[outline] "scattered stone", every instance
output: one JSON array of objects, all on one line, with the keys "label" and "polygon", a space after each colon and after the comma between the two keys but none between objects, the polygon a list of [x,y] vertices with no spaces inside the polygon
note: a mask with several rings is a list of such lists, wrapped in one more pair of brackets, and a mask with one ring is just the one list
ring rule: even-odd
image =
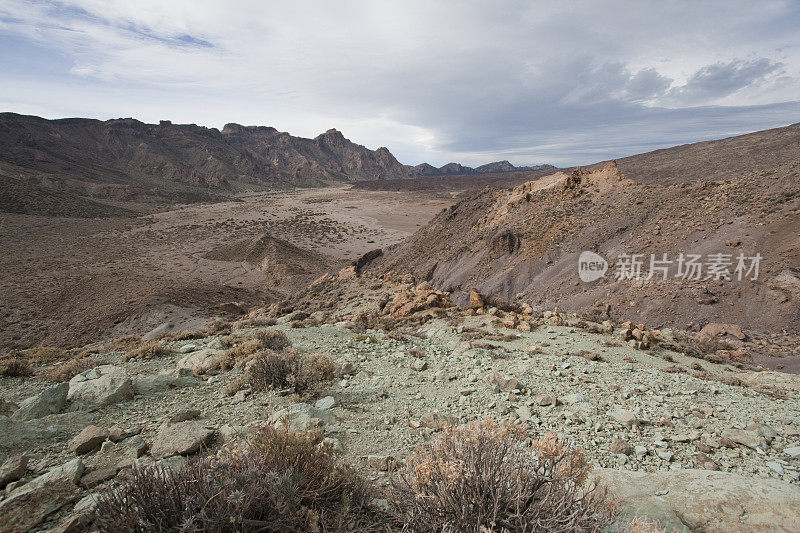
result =
[{"label": "scattered stone", "polygon": [[790,447],[784,448],[783,452],[792,458],[797,459],[795,458],[800,458],[800,446],[792,446],[794,447]]},{"label": "scattered stone", "polygon": [[18,409],[12,414],[11,419],[15,421],[24,421],[36,419],[61,412],[66,403],[69,387],[69,383],[60,383],[47,388],[37,395],[26,399],[20,404]]},{"label": "scattered stone", "polygon": [[640,422],[632,411],[624,409],[617,407],[611,413],[611,417],[618,422],[622,424],[627,428],[631,428],[635,426],[638,426]]},{"label": "scattered stone", "polygon": [[187,354],[192,352],[196,350],[197,348],[195,344],[187,344],[183,346],[177,351],[181,354]]},{"label": "scattered stone", "polygon": [[779,475],[783,475],[784,474],[784,470],[783,466],[779,463],[775,461],[769,461],[765,463],[768,468],[769,468]]},{"label": "scattered stone", "polygon": [[151,454],[156,460],[176,455],[189,455],[199,451],[201,447],[208,444],[213,438],[216,433],[214,430],[208,429],[193,421],[186,421],[163,426],[154,438],[151,448]]},{"label": "scattered stone", "polygon": [[554,396],[546,395],[539,395],[536,399],[536,403],[540,406],[557,406],[557,400]]},{"label": "scattered stone", "polygon": [[752,449],[761,448],[766,448],[766,443],[764,438],[755,431],[744,430],[731,428],[732,429],[727,429],[722,432],[722,438],[747,447]]},{"label": "scattered stone", "polygon": [[417,371],[422,371],[426,370],[428,366],[426,361],[422,359],[418,358],[417,358],[412,362],[411,367],[411,369]]},{"label": "scattered stone", "polygon": [[169,424],[176,424],[182,422],[193,420],[199,417],[202,411],[192,408],[187,408],[179,411],[169,419]]},{"label": "scattered stone", "polygon": [[700,467],[705,469],[715,471],[719,470],[719,465],[703,452],[696,454],[695,459]]},{"label": "scattered stone", "polygon": [[450,426],[458,425],[458,418],[453,416],[446,415],[436,412],[430,412],[420,417],[420,422],[421,426],[429,428],[438,431]]},{"label": "scattered stone", "polygon": [[381,471],[390,471],[395,469],[397,463],[394,457],[390,456],[376,455],[369,455],[367,458],[367,462],[370,468],[374,470]]},{"label": "scattered stone", "polygon": [[27,469],[29,458],[26,454],[20,454],[8,458],[0,467],[0,489],[2,489],[9,483],[17,481],[23,477]]},{"label": "scattered stone", "polygon": [[84,455],[99,448],[105,442],[109,435],[109,430],[96,426],[87,426],[77,435],[70,440],[68,446],[71,451],[78,455]]},{"label": "scattered stone", "polygon": [[502,392],[511,392],[514,390],[520,390],[520,384],[518,380],[512,377],[504,377],[501,373],[494,371],[489,377],[489,383],[492,384],[497,385]]},{"label": "scattered stone", "polygon": [[102,407],[133,399],[134,393],[131,379],[123,368],[110,365],[104,365],[94,369],[88,370],[70,379],[67,400],[81,407]]},{"label": "scattered stone", "polygon": [[615,437],[611,440],[610,447],[610,451],[616,455],[622,454],[626,456],[632,454],[633,450],[632,446],[619,437]]},{"label": "scattered stone", "polygon": [[133,381],[133,388],[136,395],[142,396],[151,395],[162,392],[179,388],[199,386],[203,384],[203,381],[197,378],[191,370],[190,372],[177,375],[173,374],[165,373],[139,378]]},{"label": "scattered stone", "polygon": [[330,409],[334,408],[337,404],[336,399],[332,396],[326,396],[321,398],[315,402],[314,407],[318,409]]},{"label": "scattered stone", "polygon": [[116,476],[117,472],[117,467],[111,467],[93,471],[83,476],[80,481],[80,486],[86,489],[90,489],[95,487]]}]

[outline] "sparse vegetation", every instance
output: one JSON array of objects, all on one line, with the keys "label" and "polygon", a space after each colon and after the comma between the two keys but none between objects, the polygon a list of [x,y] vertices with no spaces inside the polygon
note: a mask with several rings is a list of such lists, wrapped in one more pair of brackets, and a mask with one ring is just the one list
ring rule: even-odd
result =
[{"label": "sparse vegetation", "polygon": [[162,342],[155,340],[150,340],[143,343],[137,347],[129,351],[123,356],[122,361],[126,362],[133,359],[148,359],[168,355],[172,352],[163,345]]},{"label": "sparse vegetation", "polygon": [[8,357],[10,358],[0,360],[0,375],[10,377],[26,377],[31,376],[35,373],[33,368],[28,360],[20,357]]},{"label": "sparse vegetation", "polygon": [[305,532],[310,531],[377,531],[382,519],[368,504],[372,491],[364,480],[351,469],[338,463],[329,447],[322,444],[320,435],[298,433],[266,427],[257,435],[243,454],[192,460],[178,473],[154,467],[134,470],[132,479],[125,485],[107,492],[100,499],[94,525],[102,532],[201,531],[211,532],[240,531]]},{"label": "sparse vegetation", "polygon": [[398,518],[409,530],[421,532],[457,531],[462,532],[502,531],[513,532],[547,532],[602,531],[611,521],[611,510],[602,491],[586,485],[589,467],[582,451],[564,446],[554,435],[535,442],[530,450],[523,446],[524,433],[521,429],[488,419],[462,428],[447,428],[443,435],[424,448],[419,448],[399,475],[394,486],[394,500],[400,514]]},{"label": "sparse vegetation", "polygon": [[49,380],[55,382],[65,382],[70,380],[75,376],[85,371],[107,363],[104,361],[100,362],[87,358],[80,358],[78,359],[73,359],[63,364],[48,370],[44,373],[44,377]]},{"label": "sparse vegetation", "polygon": [[338,370],[338,366],[327,354],[304,354],[293,348],[289,348],[279,353],[271,350],[260,352],[254,359],[249,371],[249,383],[254,390],[279,390],[293,388],[297,393],[302,394],[314,389],[318,385],[333,380]]}]

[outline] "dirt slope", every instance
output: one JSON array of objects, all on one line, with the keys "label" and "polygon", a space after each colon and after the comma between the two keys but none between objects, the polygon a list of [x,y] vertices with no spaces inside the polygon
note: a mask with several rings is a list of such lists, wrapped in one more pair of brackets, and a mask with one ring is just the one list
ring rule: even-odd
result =
[{"label": "dirt slope", "polygon": [[[800,333],[800,161],[797,139],[800,125],[709,143],[703,143],[629,158],[619,165],[609,164],[592,173],[587,170],[554,174],[509,190],[485,189],[440,213],[430,224],[384,256],[373,268],[406,271],[454,293],[463,302],[470,287],[507,299],[519,298],[542,308],[586,309],[601,301],[614,318],[628,318],[654,325],[695,329],[708,322],[733,322],[754,330]],[[651,280],[615,279],[621,254],[643,254],[643,278],[649,271],[650,253],[660,259],[665,252],[673,262],[680,253],[701,255],[704,262],[714,253],[731,254],[733,272],[739,254],[749,257],[762,254],[758,280],[675,279],[678,264],[674,261],[665,280],[660,272]],[[605,277],[587,284],[578,277],[578,256],[585,250],[597,252],[611,263]]]}]

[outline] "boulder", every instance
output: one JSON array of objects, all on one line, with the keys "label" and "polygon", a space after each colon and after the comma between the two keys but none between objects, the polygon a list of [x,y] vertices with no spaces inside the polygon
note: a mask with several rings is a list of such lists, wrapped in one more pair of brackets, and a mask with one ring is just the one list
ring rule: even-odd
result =
[{"label": "boulder", "polygon": [[699,333],[700,336],[713,337],[731,335],[740,340],[745,340],[746,336],[740,326],[733,324],[709,323],[703,327]]},{"label": "boulder", "polygon": [[481,308],[485,306],[485,302],[482,296],[475,288],[471,288],[469,296],[469,307],[474,309]]},{"label": "boulder", "polygon": [[154,458],[159,459],[176,455],[189,455],[199,451],[201,447],[208,444],[216,434],[215,430],[208,429],[193,421],[186,421],[167,425],[161,428],[154,439],[151,448],[151,454]]},{"label": "boulder", "polygon": [[187,368],[196,374],[204,374],[214,368],[218,367],[222,362],[224,358],[224,351],[210,348],[206,348],[189,354],[178,361],[177,366],[178,369]]},{"label": "boulder", "polygon": [[315,402],[314,407],[318,409],[330,409],[336,406],[336,399],[332,396],[327,396],[320,399]]},{"label": "boulder", "polygon": [[123,368],[110,365],[104,365],[94,369],[88,370],[70,379],[67,399],[79,407],[102,407],[133,399],[134,391],[131,379]]},{"label": "boulder", "polygon": [[77,500],[83,492],[77,485],[83,473],[84,467],[80,458],[75,459],[40,476],[12,491],[4,501],[0,502],[0,524],[4,533],[23,533],[35,527],[42,522],[50,515],[64,506]]},{"label": "boulder", "polygon": [[10,418],[15,421],[23,421],[36,419],[61,412],[66,403],[69,387],[69,383],[60,383],[47,388],[37,395],[24,400]]},{"label": "boulder", "polygon": [[69,449],[78,455],[83,455],[99,448],[107,439],[110,433],[107,429],[92,425],[85,428],[77,435],[70,440],[68,444]]},{"label": "boulder", "polygon": [[759,448],[766,449],[767,443],[765,439],[756,431],[731,428],[723,431],[721,436],[723,439],[727,439],[733,442],[747,447],[753,449]]},{"label": "boulder", "polygon": [[174,415],[170,418],[169,423],[174,424],[187,421],[196,419],[200,416],[201,412],[200,410],[192,408],[187,408],[179,411]]},{"label": "boulder", "polygon": [[0,467],[0,489],[3,489],[7,484],[18,480],[22,478],[26,472],[29,458],[24,454],[9,457]]},{"label": "boulder", "polygon": [[[653,519],[669,531],[681,531],[684,524],[692,531],[714,531],[730,533],[741,533],[757,531],[796,531],[800,522],[800,487],[776,480],[741,475],[733,473],[691,469],[663,472],[630,471],[603,469],[595,472],[596,479],[608,488],[610,496],[617,502],[621,514],[620,519],[636,516]],[[618,521],[621,531],[625,525]]]}]

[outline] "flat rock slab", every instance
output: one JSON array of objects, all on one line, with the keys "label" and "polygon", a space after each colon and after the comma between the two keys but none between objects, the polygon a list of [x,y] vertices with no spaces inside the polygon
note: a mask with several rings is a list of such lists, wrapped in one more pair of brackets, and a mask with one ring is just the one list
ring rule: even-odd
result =
[{"label": "flat rock slab", "polygon": [[65,479],[57,479],[25,491],[21,490],[14,491],[6,500],[0,502],[0,523],[5,533],[24,533],[38,525],[51,514],[57,511],[62,507],[78,499],[83,491],[76,485]]},{"label": "flat rock slab", "polygon": [[622,517],[632,518],[637,515],[659,521],[668,531],[680,531],[684,524],[692,531],[735,533],[748,533],[756,531],[800,531],[800,487],[776,480],[748,477],[732,473],[692,469],[664,472],[627,471],[607,469],[601,469],[595,472],[596,478],[608,487],[611,497],[618,502]]},{"label": "flat rock slab", "polygon": [[194,421],[186,421],[168,425],[161,428],[154,440],[151,447],[151,454],[154,458],[159,459],[176,455],[189,455],[199,451],[201,447],[209,443],[217,432],[206,428]]}]

